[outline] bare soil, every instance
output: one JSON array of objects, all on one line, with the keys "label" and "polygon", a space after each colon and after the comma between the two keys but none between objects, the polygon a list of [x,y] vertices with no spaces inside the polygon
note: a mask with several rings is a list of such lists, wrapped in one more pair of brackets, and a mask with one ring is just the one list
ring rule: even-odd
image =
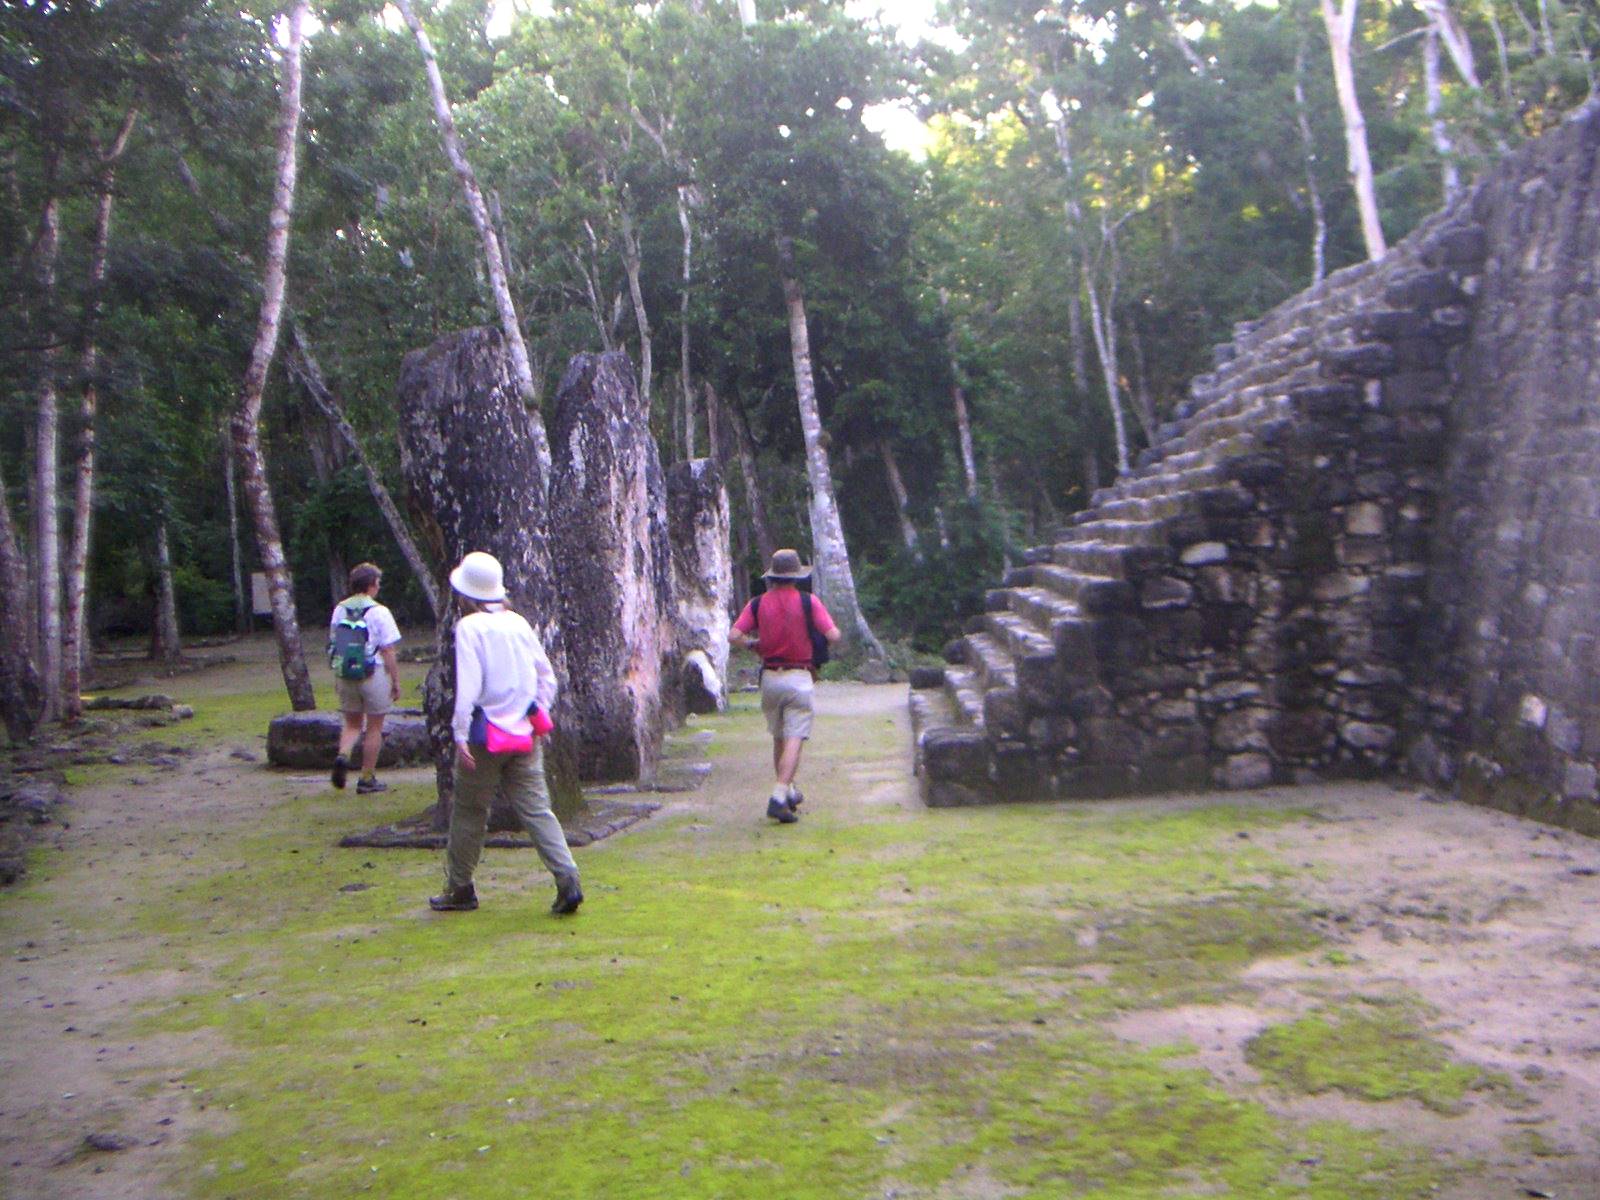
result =
[{"label": "bare soil", "polygon": [[[1222,1086],[1300,1119],[1332,1118],[1447,1147],[1486,1166],[1448,1193],[1447,1200],[1549,1195],[1571,1200],[1600,1197],[1600,842],[1379,783],[1275,789],[1225,801],[1308,812],[1257,838],[1302,871],[1305,893],[1339,954],[1264,961],[1248,971],[1249,1003],[1136,1012],[1116,1022],[1116,1035],[1144,1044],[1186,1042]],[[260,744],[249,738],[211,748],[164,770],[75,791],[71,819],[43,870],[48,905],[0,903],[0,1176],[7,1196],[37,1200],[88,1196],[112,1199],[168,1196],[185,1141],[229,1121],[185,1080],[188,1070],[228,1052],[211,1033],[143,1037],[128,1032],[143,1005],[195,986],[184,970],[131,969],[161,958],[159,938],[99,928],[94,915],[159,896],[164,874],[181,867],[185,847],[231,837],[278,801],[303,792],[307,778],[264,769],[233,754]],[[1263,1028],[1343,997],[1408,989],[1437,1009],[1437,1027],[1458,1057],[1511,1075],[1521,1097],[1482,1092],[1461,1115],[1444,1116],[1412,1103],[1366,1103],[1336,1095],[1290,1096],[1273,1092],[1245,1060],[1245,1044]],[[750,790],[743,764],[719,762],[706,791],[668,798],[663,817],[682,811],[713,837],[715,820],[736,807],[707,801]],[[904,688],[828,684],[828,709],[906,725]],[[853,803],[916,805],[908,764],[894,777],[864,766]],[[1126,811],[1217,802],[1218,796],[1116,802]],[[85,1138],[114,1135],[123,1149],[93,1149]],[[980,1179],[949,1195],[993,1195]]]}]

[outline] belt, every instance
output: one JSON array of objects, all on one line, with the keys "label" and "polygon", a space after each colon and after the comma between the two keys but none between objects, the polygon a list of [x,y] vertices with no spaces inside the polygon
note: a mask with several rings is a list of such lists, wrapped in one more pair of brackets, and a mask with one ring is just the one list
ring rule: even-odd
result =
[{"label": "belt", "polygon": [[764,661],[763,670],[776,672],[783,671],[800,670],[811,671],[811,663],[800,663],[769,661]]}]

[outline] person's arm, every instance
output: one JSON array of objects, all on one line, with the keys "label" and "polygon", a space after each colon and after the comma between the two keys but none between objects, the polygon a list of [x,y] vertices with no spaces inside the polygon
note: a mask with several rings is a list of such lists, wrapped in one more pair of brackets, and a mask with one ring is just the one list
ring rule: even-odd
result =
[{"label": "person's arm", "polygon": [[732,649],[754,649],[759,637],[754,620],[754,611],[755,600],[752,599],[731,627],[728,640]]},{"label": "person's arm", "polygon": [[535,703],[548,717],[553,717],[554,706],[559,692],[559,680],[536,632],[534,634]]},{"label": "person's arm", "polygon": [[393,643],[380,647],[379,653],[385,667],[390,683],[391,702],[397,702],[401,696],[397,654]]},{"label": "person's arm", "polygon": [[814,625],[830,645],[838,643],[842,639],[842,634],[825,606],[819,597],[812,595],[812,612]]},{"label": "person's arm", "polygon": [[452,729],[460,764],[470,771],[476,765],[468,741],[473,707],[482,685],[482,670],[476,646],[472,644],[472,632],[464,619],[457,624],[455,634],[456,689],[452,721]]}]

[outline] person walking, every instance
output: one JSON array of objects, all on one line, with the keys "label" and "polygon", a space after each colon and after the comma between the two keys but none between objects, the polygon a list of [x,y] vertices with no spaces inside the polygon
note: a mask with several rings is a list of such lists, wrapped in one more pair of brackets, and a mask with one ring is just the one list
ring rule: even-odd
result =
[{"label": "person walking", "polygon": [[479,907],[473,877],[482,852],[491,807],[497,796],[509,803],[531,836],[543,864],[554,876],[557,892],[551,911],[558,916],[574,913],[584,900],[577,868],[558,817],[552,811],[543,766],[542,736],[552,728],[549,719],[558,689],[555,672],[534,629],[509,606],[500,561],[485,552],[469,552],[449,576],[461,615],[455,626],[455,697],[452,726],[456,755],[455,783],[447,845],[445,890],[428,901],[434,911],[471,911]]},{"label": "person walking", "polygon": [[774,785],[767,802],[766,816],[782,824],[796,823],[803,796],[795,782],[803,747],[811,732],[816,661],[813,650],[813,632],[833,645],[842,637],[821,599],[801,591],[798,585],[811,575],[794,549],[776,550],[765,575],[767,590],[750,601],[731,628],[729,642],[734,649],[752,648],[762,661],[761,682],[762,707],[773,742]]},{"label": "person walking", "polygon": [[343,723],[330,780],[335,789],[345,789],[351,756],[358,741],[362,745],[360,776],[355,789],[360,795],[388,790],[375,776],[386,716],[401,696],[395,647],[402,639],[392,612],[376,600],[382,581],[382,570],[371,562],[360,563],[349,572],[350,595],[335,608],[330,620],[329,656],[336,678],[336,687]]}]

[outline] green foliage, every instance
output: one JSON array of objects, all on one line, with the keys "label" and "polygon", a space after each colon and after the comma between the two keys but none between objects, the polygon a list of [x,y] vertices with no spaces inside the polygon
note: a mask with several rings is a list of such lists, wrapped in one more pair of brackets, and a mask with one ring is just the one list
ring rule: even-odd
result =
[{"label": "green foliage", "polygon": [[981,611],[984,591],[995,586],[1003,567],[1009,539],[1005,515],[978,502],[956,501],[945,514],[946,540],[943,544],[930,537],[922,542],[920,556],[901,548],[883,561],[862,561],[857,574],[862,603],[874,620],[903,633],[915,649],[936,653],[947,640],[957,635],[964,620]]}]

